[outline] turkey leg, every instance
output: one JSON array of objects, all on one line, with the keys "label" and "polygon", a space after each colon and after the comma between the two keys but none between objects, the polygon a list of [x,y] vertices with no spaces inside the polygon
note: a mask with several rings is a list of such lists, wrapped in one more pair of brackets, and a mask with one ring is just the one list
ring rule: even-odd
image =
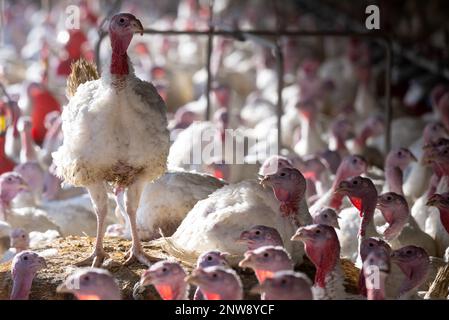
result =
[{"label": "turkey leg", "polygon": [[131,228],[132,242],[132,246],[130,250],[127,255],[128,257],[125,262],[125,266],[131,264],[137,260],[143,264],[149,266],[151,258],[144,252],[142,248],[137,230],[136,217],[137,209],[139,205],[140,199],[144,186],[144,182],[138,180],[128,187],[126,191],[126,198],[125,203],[126,209],[129,219],[129,223]]},{"label": "turkey leg", "polygon": [[103,264],[104,259],[109,257],[107,253],[104,250],[103,245],[103,241],[105,230],[105,219],[107,215],[108,209],[107,211],[108,200],[107,195],[107,191],[103,182],[97,184],[88,186],[87,189],[90,195],[97,218],[97,232],[95,245],[94,250],[91,256],[75,264],[78,266],[92,265],[92,267],[99,267]]}]

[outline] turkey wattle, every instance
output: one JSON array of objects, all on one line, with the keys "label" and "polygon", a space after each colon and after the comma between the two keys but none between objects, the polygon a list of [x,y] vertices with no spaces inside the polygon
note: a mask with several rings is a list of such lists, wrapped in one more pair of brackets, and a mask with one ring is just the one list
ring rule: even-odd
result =
[{"label": "turkey wattle", "polygon": [[306,225],[312,222],[304,196],[305,190],[305,179],[298,170],[290,168],[282,168],[274,174],[266,176],[261,183],[272,188],[264,188],[256,181],[244,181],[240,183],[226,186],[214,192],[207,198],[198,202],[188,214],[174,234],[170,238],[155,240],[151,244],[161,247],[179,259],[194,264],[197,258],[202,252],[210,250],[218,250],[230,253],[229,262],[235,265],[244,254],[245,248],[238,241],[242,232],[249,229],[255,225],[262,225],[278,229],[287,250],[295,261],[301,263],[304,251],[302,245],[294,244],[289,240],[299,225]]}]

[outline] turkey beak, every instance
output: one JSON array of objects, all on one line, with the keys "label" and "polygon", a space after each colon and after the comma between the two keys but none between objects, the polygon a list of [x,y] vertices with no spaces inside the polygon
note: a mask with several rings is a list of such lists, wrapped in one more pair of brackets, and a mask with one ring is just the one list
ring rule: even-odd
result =
[{"label": "turkey beak", "polygon": [[418,162],[418,160],[414,154],[410,152],[411,160],[414,162]]},{"label": "turkey beak", "polygon": [[348,185],[344,180],[343,183],[342,181],[334,191],[334,194],[341,194],[345,193],[349,191]]},{"label": "turkey beak", "polygon": [[292,235],[291,241],[302,241],[307,239],[308,237],[307,238],[308,231],[302,227],[300,228],[299,228],[293,236]]},{"label": "turkey beak", "polygon": [[337,218],[332,224],[333,227],[337,229],[340,229],[338,218],[339,220],[339,218],[337,215]]},{"label": "turkey beak", "polygon": [[238,243],[242,244],[246,244],[248,239],[249,233],[248,231],[243,231],[240,236],[236,241]]},{"label": "turkey beak", "polygon": [[41,268],[44,269],[42,268],[47,268],[46,260],[42,257],[39,257],[38,260],[38,262]]},{"label": "turkey beak", "polygon": [[265,176],[260,182],[260,184],[264,187],[262,188],[272,187],[272,181],[271,176]]},{"label": "turkey beak", "polygon": [[131,24],[133,32],[137,33],[141,33],[139,34],[143,35],[144,29],[142,24],[140,20],[136,19],[132,21],[131,20]]},{"label": "turkey beak", "polygon": [[151,272],[148,270],[146,270],[142,275],[139,283],[140,285],[140,286],[144,287],[149,285],[151,284],[153,279],[152,276]]}]

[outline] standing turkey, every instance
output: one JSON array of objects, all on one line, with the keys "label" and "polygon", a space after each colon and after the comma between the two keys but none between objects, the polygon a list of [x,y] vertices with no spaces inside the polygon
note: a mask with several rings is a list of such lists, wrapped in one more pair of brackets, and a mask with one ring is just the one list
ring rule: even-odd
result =
[{"label": "standing turkey", "polygon": [[[125,263],[128,264],[136,260],[148,265],[148,259],[141,246],[136,225],[136,212],[145,182],[155,180],[166,171],[166,163],[169,147],[169,133],[167,129],[166,106],[162,99],[153,85],[136,77],[127,54],[127,49],[135,32],[143,33],[143,26],[136,17],[128,13],[119,13],[112,17],[109,26],[109,33],[112,49],[111,60],[105,65],[100,79],[95,79],[95,69],[92,70],[74,67],[68,81],[68,90],[76,91],[62,113],[62,128],[64,139],[63,145],[52,155],[57,169],[57,174],[70,184],[86,187],[91,197],[97,216],[97,239],[92,255],[78,264],[92,263],[97,268],[107,256],[103,248],[103,240],[105,228],[105,217],[107,213],[107,182],[115,189],[117,200],[128,216],[132,235],[132,245]],[[91,80],[76,86],[77,77],[83,80]],[[125,202],[121,196],[124,192]]]}]

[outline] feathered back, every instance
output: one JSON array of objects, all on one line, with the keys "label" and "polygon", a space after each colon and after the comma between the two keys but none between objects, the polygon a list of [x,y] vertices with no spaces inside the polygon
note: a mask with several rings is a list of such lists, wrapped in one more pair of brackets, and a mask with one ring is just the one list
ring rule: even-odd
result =
[{"label": "feathered back", "polygon": [[71,64],[71,72],[67,80],[66,94],[68,98],[72,97],[76,92],[79,85],[88,81],[99,79],[99,75],[96,68],[95,64],[84,59],[81,58]]}]

